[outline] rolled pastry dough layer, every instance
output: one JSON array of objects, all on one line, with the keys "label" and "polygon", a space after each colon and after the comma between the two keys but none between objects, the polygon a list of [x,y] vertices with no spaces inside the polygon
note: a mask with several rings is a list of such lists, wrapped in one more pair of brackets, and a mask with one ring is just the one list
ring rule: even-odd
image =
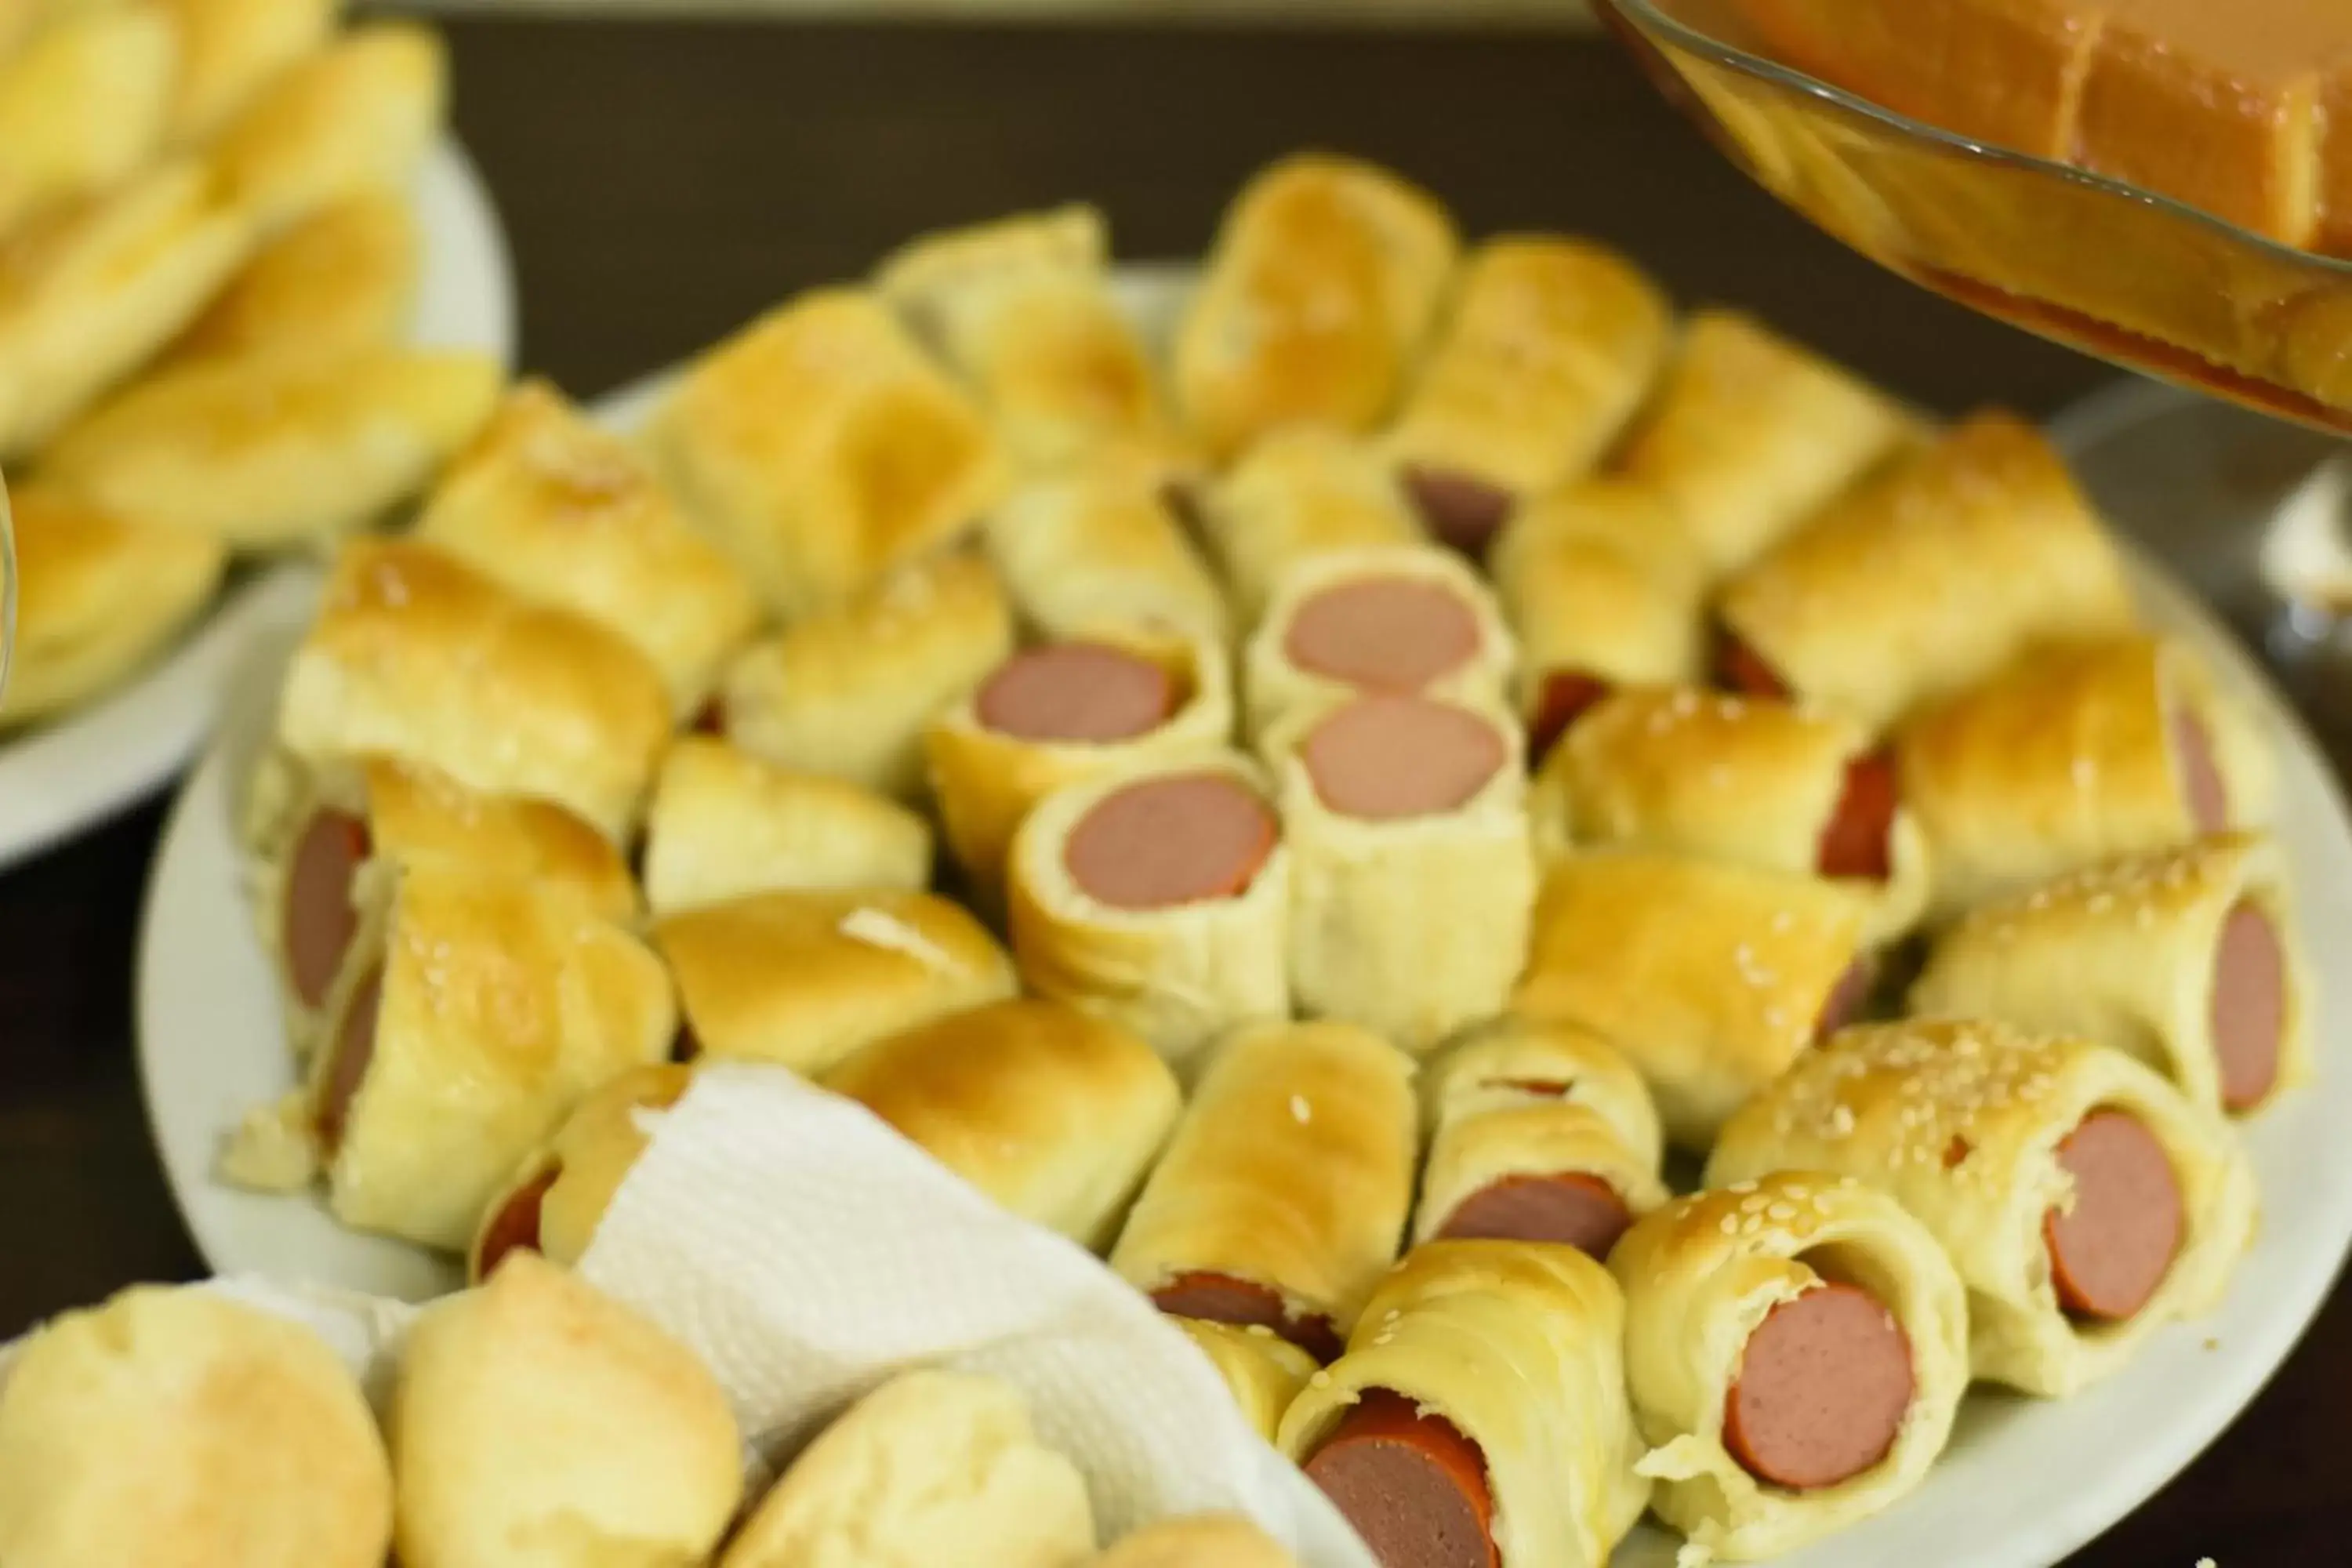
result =
[{"label": "rolled pastry dough layer", "polygon": [[19,54],[0,46],[0,238],[42,210],[106,189],[131,175],[158,150],[165,131],[175,77],[183,75],[181,30],[164,6],[105,6],[52,19]]},{"label": "rolled pastry dough layer", "polygon": [[280,352],[339,354],[387,346],[398,341],[410,321],[422,260],[423,241],[417,216],[406,193],[384,188],[362,191],[330,204],[262,247],[174,342],[159,363],[168,365]]},{"label": "rolled pastry dough layer", "polygon": [[1427,537],[1391,466],[1368,443],[1322,426],[1307,426],[1277,431],[1259,441],[1201,496],[1198,522],[1231,592],[1237,631],[1255,626],[1276,584],[1307,559],[1332,551],[1422,543]]},{"label": "rolled pastry dough layer", "polygon": [[1176,1319],[1176,1324],[1208,1358],[1234,1396],[1236,1405],[1254,1430],[1269,1443],[1274,1442],[1283,1415],[1318,1371],[1317,1364],[1308,1353],[1263,1325],[1238,1326],[1191,1319]]},{"label": "rolled pastry dough layer", "polygon": [[[1717,1187],[1790,1167],[1848,1174],[1892,1194],[1943,1244],[1969,1290],[1970,1363],[1975,1376],[2047,1396],[2064,1397],[2119,1368],[2147,1335],[2171,1321],[2200,1314],[2218,1300],[2252,1230],[2256,1196],[2251,1169],[2226,1126],[2137,1059],[2090,1043],[1967,1021],[1917,1021],[1848,1029],[1808,1053],[1727,1123],[1707,1166],[1708,1184]],[[2181,1191],[2186,1223],[2180,1248],[2162,1285],[2133,1318],[2116,1323],[2077,1323],[2060,1308],[2043,1235],[2047,1214],[2071,1201],[2072,1181],[2058,1163],[2057,1146],[2094,1110],[2115,1109],[2137,1117],[2165,1148]]]},{"label": "rolled pastry dough layer", "polygon": [[205,150],[218,187],[229,204],[264,237],[281,231],[330,204],[361,191],[406,184],[447,118],[448,74],[446,47],[431,28],[405,21],[375,21],[346,29],[325,46],[274,77]]},{"label": "rolled pastry dough layer", "polygon": [[[1947,1445],[1958,1405],[1969,1382],[1968,1293],[1939,1242],[1894,1199],[1851,1178],[1805,1172],[1779,1171],[1674,1201],[1637,1224],[1612,1252],[1609,1267],[1626,1293],[1626,1373],[1643,1436],[1651,1447],[1641,1471],[1660,1479],[1653,1507],[1696,1547],[1726,1561],[1758,1561],[1791,1552],[1885,1510],[1916,1488]],[[1725,1445],[1726,1409],[1750,1338],[1773,1310],[1828,1282],[1865,1289],[1890,1312],[1908,1340],[1915,1393],[1890,1449],[1876,1465],[1833,1486],[1795,1491],[1765,1482],[1740,1465]]]},{"label": "rolled pastry dough layer", "polygon": [[1159,1521],[1127,1535],[1096,1560],[1089,1568],[1298,1568],[1293,1558],[1253,1524],[1237,1515],[1201,1515]]},{"label": "rolled pastry dough layer", "polygon": [[1067,638],[1090,625],[1144,622],[1220,644],[1227,640],[1228,618],[1222,589],[1186,536],[1171,499],[1166,466],[1123,452],[1074,460],[1055,475],[1018,489],[991,512],[982,528],[987,547],[1025,622],[1047,638]]},{"label": "rolled pastry dough layer", "polygon": [[691,1066],[667,1062],[633,1068],[615,1076],[581,1100],[552,1137],[523,1161],[507,1187],[486,1205],[467,1257],[469,1279],[478,1284],[487,1273],[485,1248],[511,1205],[530,1194],[535,1215],[533,1251],[566,1268],[585,1254],[620,1184],[650,1142],[646,1113],[673,1107],[691,1085],[695,1069]]}]

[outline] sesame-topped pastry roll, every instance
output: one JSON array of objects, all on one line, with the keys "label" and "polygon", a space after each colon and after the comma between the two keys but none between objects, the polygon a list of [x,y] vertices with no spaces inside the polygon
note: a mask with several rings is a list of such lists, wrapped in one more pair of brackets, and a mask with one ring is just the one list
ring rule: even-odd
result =
[{"label": "sesame-topped pastry roll", "polygon": [[1318,1370],[1315,1358],[1264,1324],[1235,1325],[1192,1318],[1178,1318],[1175,1322],[1211,1361],[1255,1432],[1270,1443],[1275,1440],[1282,1416]]},{"label": "sesame-topped pastry roll", "polygon": [[1699,679],[1705,668],[1704,564],[1685,525],[1658,491],[1612,479],[1580,483],[1524,507],[1516,514],[1492,552],[1490,566],[1505,617],[1520,645],[1513,702],[1529,729],[1529,756],[1539,761],[1593,704],[1620,686],[1682,683]]},{"label": "sesame-topped pastry roll", "polygon": [[1382,1563],[1468,1565],[1488,1568],[1602,1568],[1646,1506],[1652,1488],[1637,1468],[1642,1447],[1624,1387],[1625,1300],[1605,1268],[1572,1247],[1537,1243],[1465,1239],[1417,1247],[1374,1292],[1343,1355],[1297,1399],[1282,1423],[1279,1445],[1324,1491]]},{"label": "sesame-topped pastry roll", "polygon": [[1289,1017],[1290,869],[1265,773],[1245,758],[1212,752],[1080,780],[1045,796],[1016,833],[1008,866],[1009,925],[1016,960],[1028,988],[1134,1029],[1181,1068],[1234,1025]]},{"label": "sesame-topped pastry roll", "polygon": [[1708,1184],[1719,1186],[1790,1167],[1852,1175],[1891,1194],[1943,1244],[1969,1289],[1972,1373],[2035,1394],[2063,1397],[2116,1370],[2151,1331],[2211,1307],[2249,1239],[2256,1203],[2252,1172],[2228,1128],[2136,1058],[2084,1041],[1967,1021],[1920,1021],[1850,1028],[1809,1052],[1727,1123],[1707,1166]]},{"label": "sesame-topped pastry roll", "polygon": [[970,691],[1013,649],[1015,630],[1011,605],[995,571],[976,552],[952,552],[915,564],[837,609],[809,616],[744,650],[727,669],[711,719],[726,738],[748,752],[786,768],[838,778],[902,800],[916,801],[924,794],[923,731],[936,715]]},{"label": "sesame-topped pastry roll", "polygon": [[965,698],[940,714],[926,732],[924,751],[948,845],[982,904],[1001,905],[1006,862],[1015,833],[1036,802],[1066,784],[1168,762],[1213,756],[1225,749],[1233,728],[1233,697],[1223,647],[1146,625],[1106,621],[1070,638],[1031,646],[1005,659]]},{"label": "sesame-topped pastry roll", "polygon": [[1604,1259],[1627,1225],[1667,1199],[1660,1173],[1664,1142],[1658,1115],[1640,1074],[1621,1052],[1590,1029],[1508,1015],[1471,1031],[1436,1059],[1424,1076],[1424,1107],[1434,1133],[1423,1170],[1412,1240],[1483,1237],[1566,1244]]},{"label": "sesame-topped pastry roll", "polygon": [[1944,1449],[1970,1375],[1968,1293],[1938,1239],[1885,1193],[1832,1174],[1778,1170],[1672,1202],[1633,1226],[1609,1262],[1626,1296],[1626,1371],[1635,1413],[1649,1450],[1641,1469],[1660,1481],[1653,1507],[1713,1561],[1748,1562],[1777,1557],[1882,1511],[1916,1489]]},{"label": "sesame-topped pastry roll", "polygon": [[740,561],[772,613],[793,619],[838,606],[912,561],[950,542],[977,521],[1000,491],[1004,469],[993,433],[966,393],[933,364],[889,308],[871,293],[836,288],[809,292],[774,310],[700,357],[654,417],[646,436],[657,468],[683,503]]},{"label": "sesame-topped pastry roll", "polygon": [[1671,342],[1672,309],[1659,288],[1627,258],[1590,240],[1517,235],[1488,240],[1469,257],[1428,360],[1385,441],[1433,534],[1479,561],[1515,508],[1589,472],[1634,414],[1665,360]]},{"label": "sesame-topped pastry roll", "polygon": [[2134,1054],[2173,1079],[2193,1103],[2238,1114],[2257,1110],[2311,1075],[2309,984],[2277,845],[2267,837],[2221,833],[2176,848],[2101,861],[2047,884],[1981,906],[1942,935],[1909,997],[1915,1014],[1991,1017],[2032,1030],[2074,1035]]},{"label": "sesame-topped pastry roll", "polygon": [[1933,874],[1932,915],[1939,920],[2105,857],[2182,844],[2199,834],[2260,826],[2271,813],[2270,759],[2252,720],[2226,697],[2204,661],[2182,643],[2137,636],[2038,650],[1989,680],[1917,714],[1896,736],[1902,795],[1928,839]]},{"label": "sesame-topped pastry roll", "polygon": [[1787,696],[1845,710],[1876,731],[1890,725],[1916,706],[1979,682],[2038,643],[2123,632],[2137,617],[2116,547],[2046,437],[2013,415],[1979,413],[1845,497],[1729,582],[1721,600],[1724,677],[1736,689]]},{"label": "sesame-topped pastry roll", "polygon": [[1526,783],[1518,728],[1497,703],[1456,703],[1419,696],[1371,695],[1293,712],[1265,736],[1265,753],[1275,769],[1291,874],[1290,970],[1294,997],[1302,1012],[1360,1022],[1418,1056],[1465,1026],[1501,1012],[1525,957],[1537,876],[1525,811]]},{"label": "sesame-topped pastry roll", "polygon": [[161,6],[121,5],[56,19],[13,58],[0,48],[0,237],[45,208],[106,189],[131,174],[155,153],[165,132],[174,79],[179,75],[181,40],[172,16]]},{"label": "sesame-topped pastry roll", "polygon": [[584,1255],[625,1175],[650,1143],[651,1117],[674,1106],[692,1085],[694,1068],[667,1062],[636,1067],[616,1075],[582,1100],[553,1134],[518,1166],[504,1188],[485,1205],[467,1256],[468,1279],[477,1284],[489,1277],[510,1253],[530,1250],[568,1268]]},{"label": "sesame-topped pastry roll", "polygon": [[1352,1025],[1328,1021],[1249,1025],[1234,1031],[1214,1053],[1109,1258],[1112,1269],[1172,1315],[1269,1327],[1323,1361],[1337,1354],[1365,1300],[1396,1256],[1412,1198],[1417,1139],[1412,1061],[1379,1037]]},{"label": "sesame-topped pastry roll", "polygon": [[1114,621],[1151,623],[1222,644],[1228,636],[1228,617],[1222,589],[1189,540],[1171,501],[1163,468],[1129,454],[1108,454],[1075,460],[1053,476],[1019,488],[991,512],[983,526],[986,545],[1024,620],[1047,637],[1066,637],[1090,625]]},{"label": "sesame-topped pastry roll", "polygon": [[940,349],[950,364],[974,386],[992,417],[1009,461],[1020,471],[1041,475],[1107,448],[1148,460],[1164,474],[1180,458],[1180,444],[1142,339],[1110,292],[1106,226],[1099,211],[1073,205],[919,238],[886,259],[877,272],[877,289]]},{"label": "sesame-topped pastry roll", "polygon": [[1248,730],[1259,735],[1294,710],[1341,700],[1357,694],[1422,695],[1466,702],[1500,702],[1514,665],[1517,647],[1492,594],[1471,568],[1451,552],[1421,544],[1329,552],[1300,563],[1279,579],[1244,654],[1244,692]]},{"label": "sesame-topped pastry roll", "polygon": [[1867,904],[1837,883],[1734,863],[1631,849],[1597,849],[1559,858],[1547,868],[1534,913],[1531,943],[1511,1005],[1530,1017],[1581,1024],[1618,1044],[1648,1081],[1669,1138],[1681,1148],[1705,1150],[1726,1117],[1865,1004],[1875,963],[1863,939]]},{"label": "sesame-topped pastry roll", "polygon": [[1896,449],[1913,427],[1911,419],[1885,393],[1739,312],[1706,309],[1692,314],[1675,363],[1633,438],[1613,466],[1618,474],[1662,493],[1688,526],[1711,577],[1736,571],[1777,542]]},{"label": "sesame-topped pastry roll", "polygon": [[1557,856],[1584,846],[1611,844],[1732,860],[1777,871],[1824,877],[1852,887],[1870,906],[1865,935],[1878,943],[1904,934],[1926,907],[1931,880],[1925,837],[1900,798],[1895,756],[1872,743],[1860,724],[1842,715],[1769,699],[1718,695],[1683,686],[1621,689],[1591,708],[1543,763],[1529,796],[1538,853]]},{"label": "sesame-topped pastry roll", "polygon": [[1423,543],[1425,538],[1411,501],[1389,464],[1368,444],[1340,433],[1313,426],[1276,432],[1255,445],[1204,492],[1198,509],[1200,528],[1229,586],[1237,632],[1255,626],[1276,584],[1309,558],[1335,551]]},{"label": "sesame-topped pastry roll", "polygon": [[1457,259],[1459,244],[1451,218],[1433,197],[1376,165],[1311,153],[1283,159],[1255,176],[1226,213],[1201,286],[1179,327],[1173,352],[1174,389],[1182,415],[1213,461],[1225,462],[1266,431],[1290,424],[1319,424],[1366,431],[1387,416],[1408,383]]}]

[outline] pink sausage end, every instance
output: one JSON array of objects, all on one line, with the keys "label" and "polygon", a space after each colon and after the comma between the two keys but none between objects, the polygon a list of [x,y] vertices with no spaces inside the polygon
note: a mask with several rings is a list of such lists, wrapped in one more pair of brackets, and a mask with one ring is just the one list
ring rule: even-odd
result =
[{"label": "pink sausage end", "polygon": [[1160,726],[1173,714],[1177,702],[1174,681],[1164,668],[1137,655],[1101,644],[1073,642],[1026,649],[1001,665],[982,687],[975,700],[978,719],[988,729],[1020,739],[1050,743],[1110,743],[1133,739]]},{"label": "pink sausage end", "polygon": [[1236,780],[1213,773],[1151,779],[1109,794],[1089,809],[1071,832],[1065,851],[1066,868],[1077,887],[1097,901],[1116,909],[1144,911],[1239,896],[1248,890],[1274,850],[1278,834],[1278,819],[1262,799]]},{"label": "pink sausage end", "polygon": [[2211,1006],[2211,1030],[2220,1067],[2223,1104],[2231,1111],[2248,1110],[2266,1100],[2277,1080],[2286,1021],[2287,984],[2285,959],[2277,931],[2268,915],[2252,902],[2241,901],[2228,912],[2217,944]]},{"label": "pink sausage end", "polygon": [[2087,1116],[2058,1147],[2058,1161],[2074,1180],[2074,1204],[2069,1211],[2053,1210],[2044,1222],[2045,1241],[2061,1304],[2075,1317],[2102,1321],[2127,1321],[2147,1304],[2168,1271],[2184,1233],[2184,1208],[2178,1179],[2163,1146],[2139,1120],[2125,1112],[2103,1109]]},{"label": "pink sausage end", "polygon": [[1629,1209],[1609,1183],[1586,1172],[1507,1176],[1470,1195],[1455,1207],[1437,1234],[1439,1239],[1494,1239],[1570,1245],[1602,1261],[1633,1221]]},{"label": "pink sausage end", "polygon": [[1366,697],[1338,709],[1315,726],[1300,744],[1299,754],[1320,798],[1332,812],[1373,821],[1440,815],[1458,809],[1479,793],[1503,765],[1508,751],[1493,725],[1465,710],[1415,697]]},{"label": "pink sausage end", "polygon": [[1469,662],[1477,653],[1480,631],[1473,610],[1457,595],[1440,584],[1408,578],[1371,576],[1340,583],[1316,593],[1297,606],[1285,637],[1285,654],[1296,667],[1369,691],[1406,692],[1421,690]]},{"label": "pink sausage end", "polygon": [[344,812],[322,809],[312,816],[291,851],[284,890],[282,942],[289,978],[298,997],[310,1008],[322,1003],[358,927],[358,914],[352,899],[352,879],[370,853],[370,836],[364,822]]},{"label": "pink sausage end", "polygon": [[1382,1568],[1496,1568],[1500,1557],[1492,1537],[1492,1497],[1485,1457],[1477,1446],[1447,1421],[1421,1414],[1413,1401],[1387,1390],[1371,1390],[1304,1464],[1303,1469],[1363,1539]]},{"label": "pink sausage end", "polygon": [[1875,1467],[1892,1448],[1916,1393],[1915,1373],[1907,1335],[1881,1300],[1859,1287],[1832,1282],[1774,1308],[1748,1341],[1738,1378],[1727,1398],[1724,1442],[1741,1466],[1770,1484],[1801,1491],[1835,1485]]}]

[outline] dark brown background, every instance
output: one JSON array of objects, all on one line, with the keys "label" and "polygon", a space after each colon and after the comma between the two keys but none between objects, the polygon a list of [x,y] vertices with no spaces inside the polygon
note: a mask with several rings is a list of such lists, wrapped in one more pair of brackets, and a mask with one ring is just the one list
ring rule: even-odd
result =
[{"label": "dark brown background", "polygon": [[[453,23],[459,126],[501,204],[519,267],[526,365],[591,395],[688,353],[794,289],[862,270],[886,247],[921,229],[1080,196],[1106,208],[1125,256],[1196,255],[1230,193],[1260,163],[1306,143],[1387,160],[1445,195],[1473,233],[1517,226],[1589,230],[1639,255],[1684,298],[1748,305],[1916,399],[1948,411],[1995,398],[2044,415],[2108,378],[2100,367],[1966,314],[1854,259],[1748,187],[1665,110],[1604,41],[1527,36],[737,26],[505,20]],[[138,1104],[129,1032],[135,921],[161,807],[152,805],[0,880],[0,1338],[135,1279],[186,1279],[201,1269],[163,1189]],[[2352,1513],[2335,1459],[2352,1369],[2352,1312],[2341,1294],[2296,1357],[2231,1435],[2147,1509],[2074,1561],[2084,1568],[2186,1568],[2206,1554],[2230,1568],[2342,1562]]]}]

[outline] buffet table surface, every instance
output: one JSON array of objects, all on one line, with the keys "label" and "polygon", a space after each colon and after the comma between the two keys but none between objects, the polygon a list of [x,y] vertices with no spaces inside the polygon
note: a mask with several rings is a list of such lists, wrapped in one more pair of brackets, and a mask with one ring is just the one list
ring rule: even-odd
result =
[{"label": "buffet table surface", "polygon": [[[1198,255],[1225,199],[1247,174],[1285,150],[1315,143],[1385,160],[1444,194],[1473,234],[1518,226],[1589,231],[1631,250],[1686,301],[1717,300],[1750,308],[1929,407],[1954,412],[1993,399],[2043,416],[2106,382],[2112,372],[1932,298],[1844,251],[1751,187],[1664,104],[1611,45],[1592,37],[1133,28],[860,26],[468,17],[446,23],[455,51],[457,127],[496,193],[517,259],[525,366],[588,396],[687,355],[795,289],[862,271],[885,247],[924,229],[1081,196],[1104,207],[1124,258]],[[136,1279],[189,1279],[202,1270],[166,1192],[139,1105],[131,1036],[133,948],[145,873],[163,811],[159,800],[0,879],[0,1340]],[[2352,1500],[2327,1467],[2339,1451],[2341,1391],[2352,1386],[2352,1295],[2341,1291],[2299,1352],[2225,1439],[2134,1518],[2073,1560],[2081,1568],[2186,1568],[2209,1556],[2225,1568],[2334,1560],[2352,1525]]]}]

